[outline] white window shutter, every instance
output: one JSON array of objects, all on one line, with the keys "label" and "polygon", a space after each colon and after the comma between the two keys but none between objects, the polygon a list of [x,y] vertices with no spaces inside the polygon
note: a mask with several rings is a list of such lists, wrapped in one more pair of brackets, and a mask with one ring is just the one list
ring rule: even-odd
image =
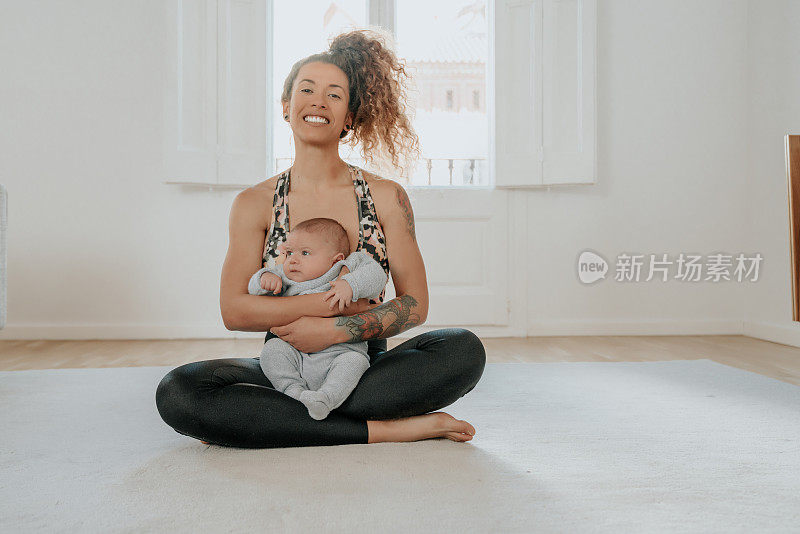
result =
[{"label": "white window shutter", "polygon": [[164,167],[167,180],[180,180],[212,183],[216,181],[216,67],[216,41],[217,13],[216,0],[200,0],[192,1],[172,0],[167,2],[168,14],[167,78],[164,82],[165,86],[164,135]]},{"label": "white window shutter", "polygon": [[249,184],[264,179],[267,173],[268,150],[266,132],[268,121],[268,75],[267,54],[269,50],[267,0],[172,0],[167,3],[169,11],[168,77],[166,81],[164,165],[168,180],[206,183]]},{"label": "white window shutter", "polygon": [[542,180],[544,184],[568,184],[595,183],[596,177],[596,0],[543,0],[543,92],[543,159]]},{"label": "white window shutter", "polygon": [[266,153],[267,99],[266,55],[268,50],[267,33],[266,0],[219,0],[218,7],[218,180],[222,183],[252,183],[268,178]]},{"label": "white window shutter", "polygon": [[495,123],[494,130],[496,161],[495,187],[516,187],[542,184],[542,164],[540,148],[542,144],[542,102],[541,89],[543,0],[498,0],[495,5],[494,38]]}]

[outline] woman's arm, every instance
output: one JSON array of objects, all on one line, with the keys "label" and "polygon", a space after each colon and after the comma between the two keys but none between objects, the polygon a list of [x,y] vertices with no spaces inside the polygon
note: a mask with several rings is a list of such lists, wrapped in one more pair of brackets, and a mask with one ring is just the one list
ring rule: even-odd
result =
[{"label": "woman's arm", "polygon": [[426,322],[428,307],[428,290],[424,263],[416,240],[413,212],[407,193],[401,185],[391,180],[375,180],[372,185],[377,209],[386,240],[387,252],[392,277],[397,297],[369,310],[352,315],[336,317],[335,327],[339,333],[339,339],[346,342],[354,342],[370,339],[387,338]]},{"label": "woman's arm", "polygon": [[[242,191],[234,198],[229,217],[229,244],[221,275],[220,296],[220,310],[225,327],[230,330],[264,332],[275,326],[283,326],[303,316],[333,317],[339,314],[338,310],[331,310],[328,302],[324,301],[322,294],[312,294],[287,297],[249,295],[247,285],[252,274],[261,268],[265,234],[269,221],[269,213],[263,214],[263,206],[272,199],[251,187]],[[347,308],[362,311],[369,308],[368,299],[362,299]]]}]

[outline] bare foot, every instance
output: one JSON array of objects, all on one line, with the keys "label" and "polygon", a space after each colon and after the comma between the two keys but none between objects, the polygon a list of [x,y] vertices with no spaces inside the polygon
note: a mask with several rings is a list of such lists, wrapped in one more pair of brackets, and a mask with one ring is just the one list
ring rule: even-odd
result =
[{"label": "bare foot", "polygon": [[368,421],[368,443],[385,442],[407,442],[435,438],[446,438],[459,442],[470,441],[475,433],[474,427],[466,421],[456,419],[452,416],[444,412],[434,412],[428,414],[392,420]]}]

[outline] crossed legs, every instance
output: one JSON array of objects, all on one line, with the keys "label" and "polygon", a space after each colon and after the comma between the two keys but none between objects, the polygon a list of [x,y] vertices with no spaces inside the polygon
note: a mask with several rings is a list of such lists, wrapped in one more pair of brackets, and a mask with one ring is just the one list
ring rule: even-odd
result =
[{"label": "crossed legs", "polygon": [[485,350],[475,334],[462,328],[446,328],[421,334],[373,357],[371,364],[347,399],[323,420],[313,420],[303,404],[276,389],[263,373],[258,358],[231,358],[194,362],[174,368],[161,380],[156,393],[156,404],[162,419],[179,433],[221,445],[253,448],[330,445],[384,441],[410,441],[438,435],[462,441],[475,432],[472,426],[443,413],[429,413],[449,405],[474,388],[481,376],[485,365]]}]

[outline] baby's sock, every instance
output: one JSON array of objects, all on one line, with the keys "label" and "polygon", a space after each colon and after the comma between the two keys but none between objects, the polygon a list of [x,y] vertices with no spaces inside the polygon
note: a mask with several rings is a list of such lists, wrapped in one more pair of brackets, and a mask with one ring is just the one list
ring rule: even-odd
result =
[{"label": "baby's sock", "polygon": [[300,393],[298,400],[306,406],[311,417],[316,420],[321,420],[326,418],[331,411],[327,404],[327,396],[324,392],[311,390],[305,390]]}]

